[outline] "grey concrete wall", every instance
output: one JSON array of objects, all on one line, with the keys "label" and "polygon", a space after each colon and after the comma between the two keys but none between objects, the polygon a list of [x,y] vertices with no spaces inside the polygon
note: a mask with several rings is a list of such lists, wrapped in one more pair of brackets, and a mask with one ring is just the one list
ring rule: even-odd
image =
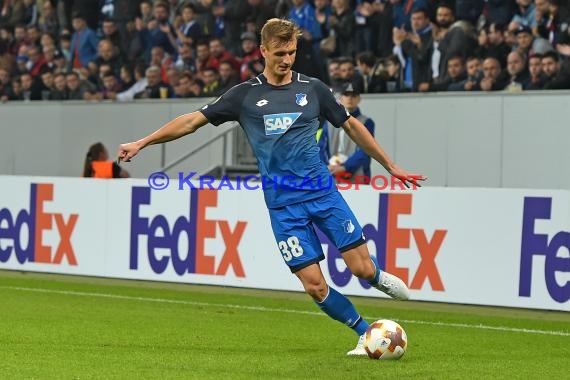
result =
[{"label": "grey concrete wall", "polygon": [[[376,121],[376,139],[399,164],[410,171],[421,173],[429,177],[428,185],[441,186],[500,187],[570,189],[570,127],[567,114],[570,107],[570,94],[566,92],[519,94],[473,94],[373,95],[363,96],[361,110]],[[172,118],[197,109],[206,103],[208,99],[195,100],[124,103],[65,103],[51,102],[9,103],[0,105],[0,174],[64,176],[80,176],[88,145],[98,141],[103,142],[113,156],[119,143],[138,139],[153,131]],[[201,129],[195,134],[165,145],[148,147],[134,163],[124,165],[133,176],[144,178],[161,167],[162,148],[165,152],[166,162],[170,162],[226,129],[227,125],[218,127],[208,126]],[[171,170],[169,174],[179,171],[202,171],[221,163],[222,140]],[[381,166],[374,162],[372,169],[373,174],[386,174]]]}]

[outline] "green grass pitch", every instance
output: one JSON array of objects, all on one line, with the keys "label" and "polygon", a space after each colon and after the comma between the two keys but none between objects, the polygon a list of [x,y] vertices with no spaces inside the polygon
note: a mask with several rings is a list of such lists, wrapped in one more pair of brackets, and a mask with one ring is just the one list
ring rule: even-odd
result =
[{"label": "green grass pitch", "polygon": [[398,321],[408,333],[409,345],[406,353],[400,361],[376,361],[360,357],[346,357],[345,353],[355,345],[357,336],[347,328],[323,315],[305,294],[212,287],[0,271],[0,379],[11,379],[335,379],[518,379],[541,378],[570,379],[570,313],[469,306],[419,302],[402,302],[373,298],[351,297],[360,312],[370,320],[386,318]]}]

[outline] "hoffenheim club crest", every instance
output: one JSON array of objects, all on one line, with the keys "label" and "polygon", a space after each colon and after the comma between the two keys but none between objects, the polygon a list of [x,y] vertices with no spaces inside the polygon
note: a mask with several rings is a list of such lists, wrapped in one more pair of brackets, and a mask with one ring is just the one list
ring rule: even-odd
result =
[{"label": "hoffenheim club crest", "polygon": [[307,103],[308,105],[307,96],[307,95],[303,93],[299,93],[301,94],[296,94],[296,104],[300,105],[301,106],[305,106]]}]

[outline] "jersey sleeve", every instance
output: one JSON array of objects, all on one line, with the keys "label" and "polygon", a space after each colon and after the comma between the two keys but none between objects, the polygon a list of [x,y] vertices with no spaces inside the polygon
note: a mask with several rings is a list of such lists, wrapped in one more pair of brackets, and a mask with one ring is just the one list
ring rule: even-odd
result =
[{"label": "jersey sleeve", "polygon": [[339,128],[350,116],[350,115],[343,105],[335,98],[332,92],[325,84],[318,80],[317,80],[315,86],[320,105],[320,116],[326,119],[335,127]]},{"label": "jersey sleeve", "polygon": [[199,110],[213,125],[217,126],[225,122],[230,121],[238,120],[239,118],[241,108],[241,104],[246,93],[242,90],[246,87],[242,85],[237,85],[232,88],[209,104],[206,105]]}]

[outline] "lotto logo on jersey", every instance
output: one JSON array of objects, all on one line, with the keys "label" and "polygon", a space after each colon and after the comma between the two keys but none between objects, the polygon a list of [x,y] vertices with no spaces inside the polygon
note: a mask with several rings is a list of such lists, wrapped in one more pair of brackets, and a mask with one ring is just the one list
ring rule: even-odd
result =
[{"label": "lotto logo on jersey", "polygon": [[[246,277],[239,255],[238,247],[248,222],[238,221],[233,228],[227,220],[211,220],[206,217],[207,209],[217,207],[218,195],[217,190],[190,190],[190,205],[187,216],[181,215],[172,223],[163,215],[152,215],[144,218],[142,214],[148,214],[146,205],[151,205],[151,189],[147,187],[132,187],[130,250],[130,270],[137,270],[139,266],[139,258],[146,253],[149,265],[155,273],[162,274],[170,265],[180,277],[188,273],[215,275],[225,275],[231,267],[237,277]],[[215,240],[225,247],[221,259],[217,260],[214,254],[207,254],[206,243]],[[144,236],[146,245],[140,243]],[[183,246],[187,241],[187,247]]]},{"label": "lotto logo on jersey", "polygon": [[[439,291],[445,290],[436,262],[436,257],[444,241],[448,230],[442,229],[435,229],[431,235],[421,228],[405,228],[398,224],[398,217],[402,215],[408,215],[412,213],[412,194],[380,194],[377,225],[369,224],[363,226],[363,231],[366,241],[372,240],[376,248],[376,257],[381,268],[399,277],[412,289],[421,289],[429,283],[432,290]],[[327,259],[329,272],[334,283],[338,286],[346,286],[353,276],[349,269],[339,270],[336,265],[336,261],[341,258],[341,254],[324,234],[319,231],[318,235],[322,243],[329,245]],[[397,256],[410,249],[412,241],[418,249],[410,250],[409,254],[419,255],[419,264],[413,273],[410,268],[397,265]],[[370,288],[369,283],[359,279],[361,285],[365,288]]]},{"label": "lotto logo on jersey", "polygon": [[302,113],[299,112],[295,113],[286,113],[263,115],[264,120],[265,130],[266,135],[270,135],[281,134],[285,133],[293,124],[299,117]]}]

